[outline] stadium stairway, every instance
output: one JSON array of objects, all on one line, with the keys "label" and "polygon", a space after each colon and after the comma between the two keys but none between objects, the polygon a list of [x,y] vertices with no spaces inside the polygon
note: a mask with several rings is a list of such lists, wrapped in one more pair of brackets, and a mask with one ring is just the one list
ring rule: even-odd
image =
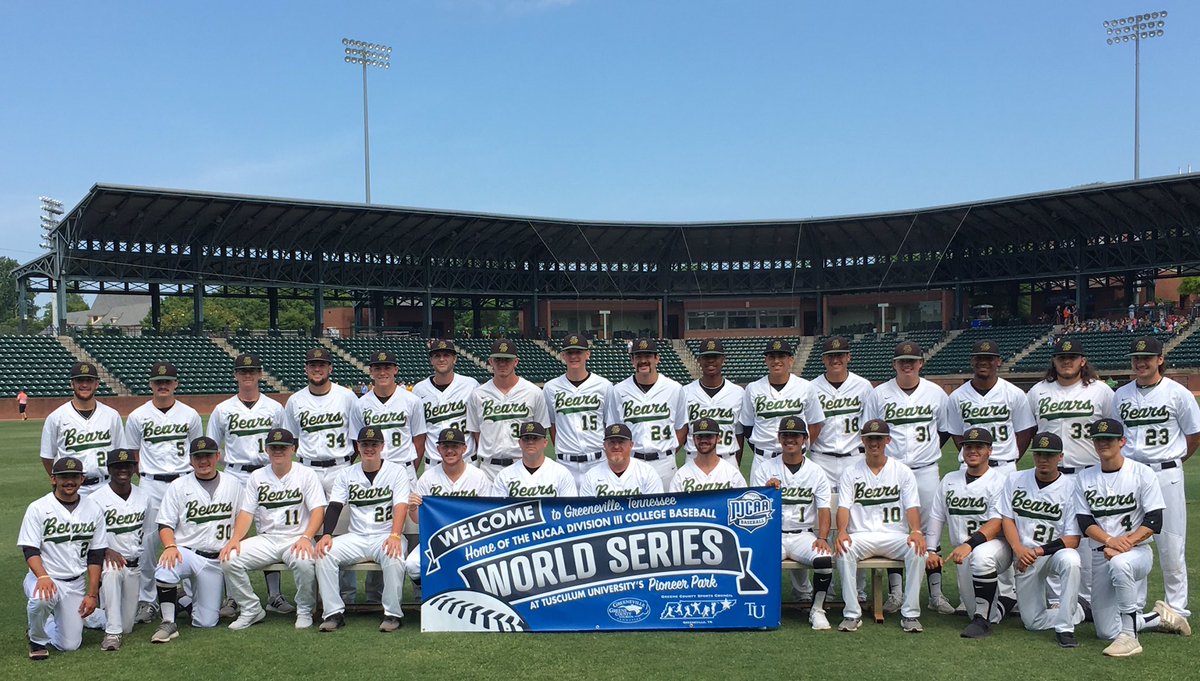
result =
[{"label": "stadium stairway", "polygon": [[682,339],[672,339],[671,344],[686,369],[694,380],[700,377],[701,371],[698,361],[687,345],[686,341]]},{"label": "stadium stairway", "polygon": [[97,367],[97,371],[102,381],[107,384],[117,396],[132,396],[133,392],[108,370],[104,365],[72,339],[68,336],[58,336],[57,341],[81,362],[88,362]]},{"label": "stadium stairway", "polygon": [[[1200,323],[1193,323],[1187,326],[1185,330],[1177,334],[1170,340],[1164,344],[1164,354],[1168,354],[1177,347],[1184,343],[1188,338],[1193,336],[1200,327]],[[1189,346],[1195,345],[1194,340]]]},{"label": "stadium stairway", "polygon": [[940,340],[934,345],[927,350],[927,358],[931,358],[939,352],[964,332],[962,329],[958,329],[947,332],[947,335]]},{"label": "stadium stairway", "polygon": [[332,339],[325,337],[321,337],[318,341],[330,350],[331,352],[340,357],[352,366],[356,367],[368,376],[370,373],[368,365],[340,346],[334,343]]},{"label": "stadium stairway", "polygon": [[804,369],[815,346],[813,337],[806,336],[801,338],[795,349],[795,360],[793,366],[792,373],[797,376],[801,376]]},{"label": "stadium stairway", "polygon": [[1011,358],[1007,363],[1010,371],[1015,367],[1030,354],[1034,352],[1039,348],[1049,343],[1054,336],[1063,327],[1056,325],[1051,327],[1049,331],[1036,339]]},{"label": "stadium stairway", "polygon": [[[276,377],[270,374],[264,370],[262,380],[276,392],[281,393],[291,392],[284,383]],[[219,348],[232,358],[236,359],[238,355],[243,354],[230,344],[226,338],[214,337],[209,339]]]}]

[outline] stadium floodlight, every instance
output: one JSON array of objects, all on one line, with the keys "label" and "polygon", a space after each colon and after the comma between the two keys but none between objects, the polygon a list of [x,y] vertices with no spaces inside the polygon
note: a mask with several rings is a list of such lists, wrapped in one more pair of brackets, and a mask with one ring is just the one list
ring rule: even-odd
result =
[{"label": "stadium floodlight", "polygon": [[346,38],[342,38],[342,43],[345,49],[344,62],[362,66],[364,129],[364,158],[365,180],[365,195],[367,204],[371,204],[370,181],[369,138],[367,71],[369,66],[385,69],[390,69],[390,55],[393,48],[389,46]]},{"label": "stadium floodlight", "polygon": [[1112,46],[1133,42],[1135,50],[1135,86],[1134,149],[1134,180],[1140,179],[1140,41],[1164,36],[1167,11],[1156,11],[1134,16],[1104,21],[1103,25],[1106,30],[1106,44]]},{"label": "stadium floodlight", "polygon": [[40,196],[41,206],[43,212],[52,215],[62,215],[64,211],[62,202],[52,198],[44,196]]}]

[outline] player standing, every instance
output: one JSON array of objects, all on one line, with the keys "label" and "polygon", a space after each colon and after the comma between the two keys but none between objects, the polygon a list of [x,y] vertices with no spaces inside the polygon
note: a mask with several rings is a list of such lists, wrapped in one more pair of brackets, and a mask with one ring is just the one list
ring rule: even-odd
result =
[{"label": "player standing", "polygon": [[[467,406],[471,395],[479,386],[478,380],[470,377],[456,374],[454,370],[457,358],[454,343],[448,340],[431,341],[429,352],[430,360],[434,373],[414,386],[411,393],[423,401],[427,434],[424,454],[426,467],[440,462],[436,437],[445,429],[453,428],[466,433]],[[470,438],[465,454],[466,460],[469,464],[474,458],[475,442]]]},{"label": "player standing", "polygon": [[782,417],[801,414],[808,425],[810,443],[819,440],[825,416],[814,390],[808,381],[792,373],[794,362],[794,349],[787,340],[775,339],[768,342],[764,350],[764,359],[768,374],[746,386],[742,413],[743,433],[755,454],[751,472],[766,460],[781,455],[777,426]]},{"label": "player standing", "polygon": [[332,362],[330,350],[322,347],[307,350],[305,358],[306,387],[290,396],[285,407],[282,428],[290,432],[296,439],[299,461],[315,473],[327,495],[334,481],[343,469],[348,467],[354,456],[353,438],[362,427],[362,414],[358,399],[351,390],[331,381]]},{"label": "player standing", "polygon": [[812,381],[811,385],[826,419],[818,435],[811,443],[809,458],[826,472],[833,495],[837,493],[837,484],[843,472],[863,458],[860,434],[863,405],[873,388],[868,380],[848,370],[851,357],[849,341],[843,337],[835,336],[823,342],[821,359],[826,371]]},{"label": "player standing", "polygon": [[[717,454],[739,467],[744,445],[742,433],[742,413],[745,391],[742,387],[725,379],[723,372],[726,356],[721,340],[704,340],[696,357],[701,370],[701,377],[685,385],[682,390],[686,419],[689,424],[703,418],[714,420],[721,429],[717,444]],[[685,434],[684,438],[687,458],[692,459],[696,454],[695,446]]]},{"label": "player standing", "polygon": [[974,343],[970,360],[973,377],[950,394],[945,428],[954,439],[957,446],[962,447],[962,435],[968,428],[979,427],[986,428],[992,433],[993,443],[989,467],[1002,475],[1007,475],[1016,470],[1016,464],[1026,449],[1036,429],[1036,422],[1024,392],[998,374],[1003,359],[997,344],[989,339]]},{"label": "player standing", "polygon": [[416,483],[419,457],[425,450],[427,427],[425,421],[424,405],[420,398],[399,387],[396,380],[398,365],[395,355],[387,351],[372,353],[369,368],[372,379],[372,390],[363,395],[359,401],[364,426],[376,426],[384,436],[383,458],[406,469],[412,486]]},{"label": "player standing", "polygon": [[103,511],[108,539],[100,586],[102,607],[105,611],[105,636],[100,646],[103,651],[116,651],[121,647],[123,635],[131,633],[136,613],[140,586],[139,561],[143,553],[145,516],[147,507],[147,499],[140,487],[132,485],[132,479],[137,471],[136,452],[126,449],[115,449],[107,453],[106,459],[109,475],[109,483],[97,491],[91,498]]},{"label": "player standing", "polygon": [[96,366],[86,362],[79,362],[72,365],[70,372],[71,400],[57,408],[46,418],[42,429],[40,455],[47,474],[51,473],[53,462],[67,456],[78,458],[84,466],[84,480],[79,492],[83,497],[102,488],[106,474],[104,457],[109,450],[120,447],[123,439],[121,418],[115,409],[101,403],[95,397],[99,382]]},{"label": "player standing", "polygon": [[519,442],[522,422],[535,421],[543,426],[543,430],[550,424],[546,403],[541,391],[535,384],[517,375],[516,369],[519,362],[514,344],[506,339],[499,339],[492,344],[488,362],[492,369],[493,378],[476,389],[468,402],[467,429],[473,436],[480,456],[480,469],[494,482],[498,473],[521,458],[523,449]]},{"label": "player standing", "polygon": [[712,490],[726,490],[746,487],[746,481],[737,467],[727,459],[721,457],[717,452],[717,447],[722,428],[713,418],[702,418],[690,424],[689,428],[696,451],[696,455],[676,472],[667,489],[671,493],[685,493]]},{"label": "player standing", "polygon": [[664,489],[659,474],[648,464],[632,457],[632,433],[628,426],[622,423],[608,425],[604,432],[604,446],[606,459],[604,463],[589,470],[580,485],[579,496],[587,497],[636,496],[662,493]]},{"label": "player standing", "polygon": [[655,339],[640,339],[633,342],[630,350],[634,373],[613,387],[605,407],[605,424],[626,423],[633,435],[633,457],[648,463],[657,471],[666,489],[676,471],[676,452],[683,442],[686,425],[681,385],[677,382],[658,372],[659,356]]},{"label": "player standing", "polygon": [[1164,361],[1162,343],[1151,335],[1133,341],[1129,354],[1135,379],[1117,390],[1114,396],[1114,408],[1126,428],[1127,440],[1122,455],[1148,466],[1154,473],[1164,500],[1163,526],[1156,541],[1163,578],[1166,603],[1183,617],[1190,617],[1188,606],[1188,578],[1185,557],[1187,518],[1183,464],[1200,444],[1200,412],[1196,400],[1188,389],[1163,375]]},{"label": "player standing", "polygon": [[613,385],[608,379],[591,372],[586,367],[591,355],[588,341],[576,333],[565,337],[559,356],[567,367],[565,373],[547,382],[542,389],[551,426],[550,431],[554,442],[556,460],[570,470],[578,487],[588,470],[599,467],[604,456],[603,448],[604,404]]},{"label": "player standing", "polygon": [[523,454],[519,464],[513,464],[497,473],[493,485],[492,496],[518,498],[547,497],[572,497],[578,495],[572,474],[563,465],[544,456],[544,451],[548,443],[544,426],[536,421],[527,421],[519,425],[520,432],[519,445]]}]

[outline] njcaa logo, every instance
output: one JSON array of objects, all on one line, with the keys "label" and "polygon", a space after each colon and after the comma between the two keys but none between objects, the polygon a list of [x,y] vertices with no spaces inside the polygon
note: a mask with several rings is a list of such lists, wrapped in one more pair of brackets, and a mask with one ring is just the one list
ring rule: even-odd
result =
[{"label": "njcaa logo", "polygon": [[60,522],[56,518],[51,517],[45,519],[43,525],[43,540],[50,543],[61,543],[89,538],[94,534],[96,527],[95,522],[80,523]]},{"label": "njcaa logo", "polygon": [[301,429],[306,432],[314,432],[324,430],[345,427],[344,415],[340,412],[331,412],[314,414],[308,411],[301,411],[299,415],[299,421]]},{"label": "njcaa logo", "polygon": [[278,491],[272,491],[269,485],[263,484],[257,488],[257,499],[260,506],[264,508],[275,508],[300,504],[303,500],[303,495],[299,489],[286,489]]},{"label": "njcaa logo", "polygon": [[964,423],[975,424],[1002,422],[1009,420],[1011,411],[1007,405],[973,405],[969,403],[963,403],[959,406]]},{"label": "njcaa logo", "polygon": [[[769,498],[754,490],[750,490],[736,498],[728,500],[728,524],[750,533],[766,525],[774,515],[774,509]],[[730,485],[726,483],[720,488],[729,489]],[[691,481],[684,481],[685,487]]]},{"label": "njcaa logo", "polygon": [[622,489],[612,487],[606,483],[596,484],[595,491],[595,496],[600,497],[639,496],[641,493],[640,488]]},{"label": "njcaa logo", "polygon": [[105,519],[107,530],[111,534],[122,534],[140,530],[144,521],[145,515],[144,511],[125,514],[119,514],[115,508],[110,508],[105,510]]},{"label": "njcaa logo", "polygon": [[884,405],[884,420],[890,424],[900,425],[932,421],[934,417],[934,411],[932,405],[917,405],[904,407],[891,403]]},{"label": "njcaa logo", "polygon": [[565,414],[600,411],[602,405],[601,396],[596,394],[569,395],[564,392],[556,392],[554,396],[554,411],[559,414]]},{"label": "njcaa logo", "polygon": [[429,496],[444,497],[477,497],[478,493],[474,490],[455,490],[438,485],[431,485]]},{"label": "njcaa logo", "polygon": [[461,417],[465,416],[466,412],[466,402],[461,401],[452,401],[437,405],[427,403],[424,407],[426,423],[439,423]]},{"label": "njcaa logo", "polygon": [[206,505],[194,500],[189,500],[185,506],[185,521],[195,524],[201,524],[218,521],[227,521],[231,519],[234,511],[232,502],[216,502]]},{"label": "njcaa logo", "polygon": [[712,407],[707,407],[697,404],[688,404],[688,421],[693,422],[702,418],[711,419],[719,423],[728,424],[732,424],[734,417],[734,411],[732,408]]},{"label": "njcaa logo", "polygon": [[348,500],[351,505],[358,506],[373,506],[383,502],[388,502],[392,500],[392,490],[390,486],[382,487],[366,487],[356,484],[350,484],[348,491]]},{"label": "njcaa logo", "polygon": [[72,428],[63,430],[64,448],[70,451],[81,451],[100,448],[108,449],[111,444],[111,433],[107,431],[80,432]]},{"label": "njcaa logo", "polygon": [[1026,490],[1017,489],[1013,494],[1011,501],[1014,512],[1023,517],[1054,521],[1062,520],[1062,505],[1059,503],[1031,498]]},{"label": "njcaa logo", "polygon": [[624,402],[622,405],[623,421],[627,423],[636,423],[659,420],[669,418],[671,414],[671,410],[668,405],[660,403],[653,403],[640,405],[632,402]]},{"label": "njcaa logo", "polygon": [[857,414],[861,409],[861,401],[859,397],[833,397],[822,394],[819,394],[818,398],[826,417],[853,414]]},{"label": "njcaa logo", "polygon": [[1057,401],[1047,395],[1038,401],[1038,417],[1050,420],[1084,417],[1091,417],[1094,412],[1093,403],[1089,400],[1082,400],[1072,399]]},{"label": "njcaa logo", "polygon": [[987,511],[987,499],[983,497],[960,496],[953,490],[947,490],[945,497],[945,501],[948,513],[952,515],[980,515]]},{"label": "njcaa logo", "polygon": [[1120,417],[1127,427],[1135,427],[1165,423],[1170,420],[1170,412],[1167,406],[1150,406],[1138,408],[1126,401],[1120,405]]},{"label": "njcaa logo", "polygon": [[498,403],[492,400],[484,400],[483,405],[483,419],[487,421],[527,420],[531,410],[527,404],[518,402],[506,403]]},{"label": "njcaa logo", "polygon": [[236,414],[230,414],[227,420],[227,429],[232,435],[239,436],[253,435],[268,432],[274,425],[272,418],[267,416],[259,417],[248,417],[244,418]]},{"label": "njcaa logo", "polygon": [[407,412],[390,412],[386,411],[376,412],[374,410],[364,409],[363,414],[364,424],[368,426],[384,426],[407,427]]},{"label": "njcaa logo", "polygon": [[556,496],[557,492],[553,485],[542,485],[522,486],[519,481],[509,481],[508,486],[509,496],[514,497],[528,498],[533,497]]},{"label": "njcaa logo", "polygon": [[611,603],[607,609],[607,614],[615,621],[623,623],[635,623],[645,620],[651,613],[650,605],[645,600],[634,598],[622,598]]},{"label": "njcaa logo", "polygon": [[900,499],[900,490],[898,485],[884,485],[872,487],[861,481],[855,483],[854,494],[854,500],[864,506],[898,503]]}]

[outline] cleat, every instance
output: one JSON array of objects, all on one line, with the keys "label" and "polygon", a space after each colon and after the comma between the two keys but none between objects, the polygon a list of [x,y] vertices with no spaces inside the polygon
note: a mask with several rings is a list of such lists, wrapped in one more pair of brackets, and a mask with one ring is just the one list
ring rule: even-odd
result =
[{"label": "cleat", "polygon": [[884,603],[883,609],[885,613],[890,614],[899,611],[902,606],[903,596],[897,592],[891,592],[888,596]]},{"label": "cleat", "polygon": [[238,614],[238,607],[236,601],[231,598],[226,598],[222,603],[219,612],[219,616],[222,618],[236,618]]},{"label": "cleat", "polygon": [[824,611],[820,609],[812,609],[810,612],[810,622],[813,630],[818,631],[830,630],[831,626]]},{"label": "cleat", "polygon": [[157,644],[167,643],[179,636],[178,627],[175,622],[161,622],[152,637],[151,642]]},{"label": "cleat", "polygon": [[846,618],[839,624],[838,631],[847,632],[853,632],[858,631],[862,623],[861,618]]},{"label": "cleat", "polygon": [[1104,649],[1103,654],[1107,656],[1116,657],[1127,657],[1137,655],[1142,653],[1143,649],[1137,637],[1122,632],[1109,646]]},{"label": "cleat", "polygon": [[242,612],[236,620],[228,625],[231,630],[242,630],[262,621],[266,618],[266,612],[260,609],[252,613]]},{"label": "cleat", "polygon": [[1179,634],[1183,636],[1190,636],[1192,632],[1190,625],[1187,619],[1185,618],[1163,601],[1159,600],[1155,604],[1153,611],[1160,616],[1160,620],[1158,628],[1162,632]]},{"label": "cleat", "polygon": [[929,609],[944,615],[951,615],[955,613],[955,608],[944,595],[939,595],[930,597],[928,605]]},{"label": "cleat", "polygon": [[266,607],[267,611],[283,614],[290,614],[295,612],[295,607],[281,594],[276,594],[268,600]]},{"label": "cleat", "polygon": [[333,632],[345,626],[344,616],[340,613],[325,618],[318,628],[318,632]]},{"label": "cleat", "polygon": [[403,626],[403,619],[396,617],[388,616],[383,620],[379,626],[379,632],[387,633],[395,631]]},{"label": "cleat", "polygon": [[305,629],[310,628],[313,624],[313,618],[311,614],[298,614],[295,621],[295,629]]},{"label": "cleat", "polygon": [[961,638],[976,639],[985,638],[991,635],[992,632],[990,623],[984,618],[976,615],[960,634]]},{"label": "cleat", "polygon": [[923,632],[923,628],[918,618],[901,618],[901,627],[904,632],[913,633],[919,633]]},{"label": "cleat", "polygon": [[120,649],[122,641],[122,638],[120,634],[106,634],[100,645],[100,649],[103,651],[116,651]]},{"label": "cleat", "polygon": [[29,643],[29,659],[33,661],[43,661],[48,659],[49,655],[47,647],[43,644],[36,643],[30,640]]},{"label": "cleat", "polygon": [[157,605],[152,602],[143,601],[138,603],[135,619],[135,623],[149,623],[153,621],[157,615],[158,611]]},{"label": "cleat", "polygon": [[1058,646],[1062,648],[1076,648],[1079,644],[1075,637],[1073,632],[1056,632],[1055,636]]}]

